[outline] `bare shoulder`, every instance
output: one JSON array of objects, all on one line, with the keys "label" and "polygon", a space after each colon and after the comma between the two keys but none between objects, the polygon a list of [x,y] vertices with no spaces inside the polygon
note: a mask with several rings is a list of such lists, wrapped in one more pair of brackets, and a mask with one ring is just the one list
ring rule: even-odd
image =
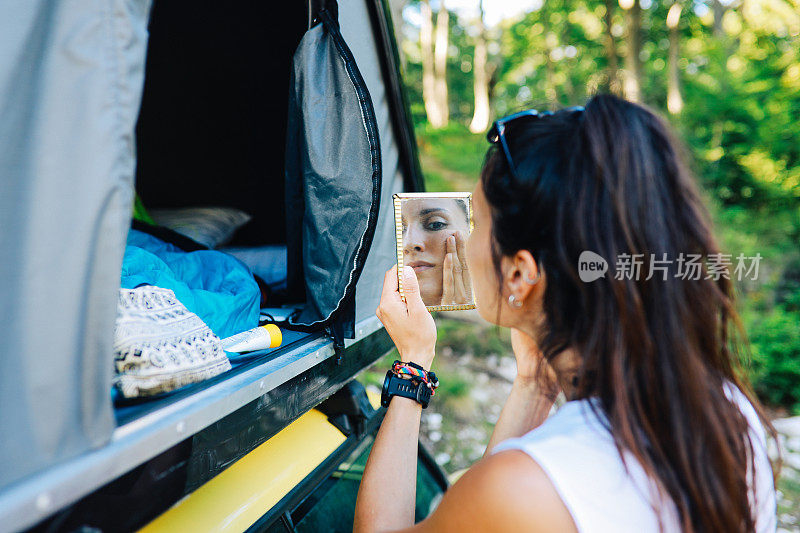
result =
[{"label": "bare shoulder", "polygon": [[507,450],[482,459],[471,468],[448,490],[435,513],[417,527],[422,530],[441,531],[511,531],[518,532],[523,531],[547,533],[554,532],[577,532],[571,516],[546,473],[531,457],[519,450]]}]

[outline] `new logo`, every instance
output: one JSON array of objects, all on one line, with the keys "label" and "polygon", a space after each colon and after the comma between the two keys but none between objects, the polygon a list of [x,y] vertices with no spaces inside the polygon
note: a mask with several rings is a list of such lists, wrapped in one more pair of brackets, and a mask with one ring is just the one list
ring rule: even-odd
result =
[{"label": "new logo", "polygon": [[579,257],[578,266],[578,271],[580,279],[584,282],[591,282],[605,276],[605,275],[608,270],[608,263],[603,257],[591,251],[582,251]]}]

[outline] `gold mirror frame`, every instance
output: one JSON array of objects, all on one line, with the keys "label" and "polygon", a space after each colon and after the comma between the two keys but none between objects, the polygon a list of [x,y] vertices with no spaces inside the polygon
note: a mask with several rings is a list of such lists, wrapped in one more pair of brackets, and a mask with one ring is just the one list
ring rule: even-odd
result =
[{"label": "gold mirror frame", "polygon": [[[469,231],[472,232],[474,228],[474,224],[472,198],[472,193],[468,192],[445,192],[441,193],[394,193],[393,198],[395,221],[397,262],[398,270],[398,286],[401,297],[405,302],[402,274],[404,263],[402,227],[402,201],[407,199],[430,198],[443,198],[462,199],[466,200],[469,214]],[[473,303],[469,304],[456,304],[448,305],[426,306],[429,311],[445,311],[468,310],[475,309],[474,296],[474,285],[473,287]]]}]

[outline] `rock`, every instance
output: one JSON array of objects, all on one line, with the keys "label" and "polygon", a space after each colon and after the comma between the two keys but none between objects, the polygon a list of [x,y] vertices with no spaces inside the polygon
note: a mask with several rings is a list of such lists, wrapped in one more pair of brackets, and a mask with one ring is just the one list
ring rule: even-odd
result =
[{"label": "rock", "polygon": [[425,415],[425,420],[431,430],[437,430],[441,428],[442,420],[442,415],[439,413],[432,412]]},{"label": "rock", "polygon": [[502,376],[512,382],[516,377],[517,373],[516,365],[516,361],[514,357],[505,356],[500,359],[498,371]]},{"label": "rock", "polygon": [[492,392],[485,388],[473,388],[470,392],[470,396],[477,402],[482,403],[488,402]]},{"label": "rock", "polygon": [[800,454],[793,452],[789,452],[787,451],[784,455],[784,465],[792,468],[796,470],[800,470]]},{"label": "rock", "polygon": [[788,437],[800,437],[800,416],[793,416],[795,417],[780,418],[772,421],[775,428],[778,432],[787,436]]},{"label": "rock", "polygon": [[800,436],[789,436],[785,441],[785,446],[787,450],[795,452],[800,452]]}]

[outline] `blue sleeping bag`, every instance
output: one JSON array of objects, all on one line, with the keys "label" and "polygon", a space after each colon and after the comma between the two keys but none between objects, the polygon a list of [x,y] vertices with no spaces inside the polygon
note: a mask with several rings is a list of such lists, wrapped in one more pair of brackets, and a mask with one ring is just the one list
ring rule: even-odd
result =
[{"label": "blue sleeping bag", "polygon": [[259,317],[260,290],[247,266],[228,254],[211,250],[186,252],[151,235],[131,229],[128,236],[126,249],[123,261],[121,287],[131,289],[144,284],[171,289],[182,304],[201,318],[218,337],[223,338],[256,327]]}]

